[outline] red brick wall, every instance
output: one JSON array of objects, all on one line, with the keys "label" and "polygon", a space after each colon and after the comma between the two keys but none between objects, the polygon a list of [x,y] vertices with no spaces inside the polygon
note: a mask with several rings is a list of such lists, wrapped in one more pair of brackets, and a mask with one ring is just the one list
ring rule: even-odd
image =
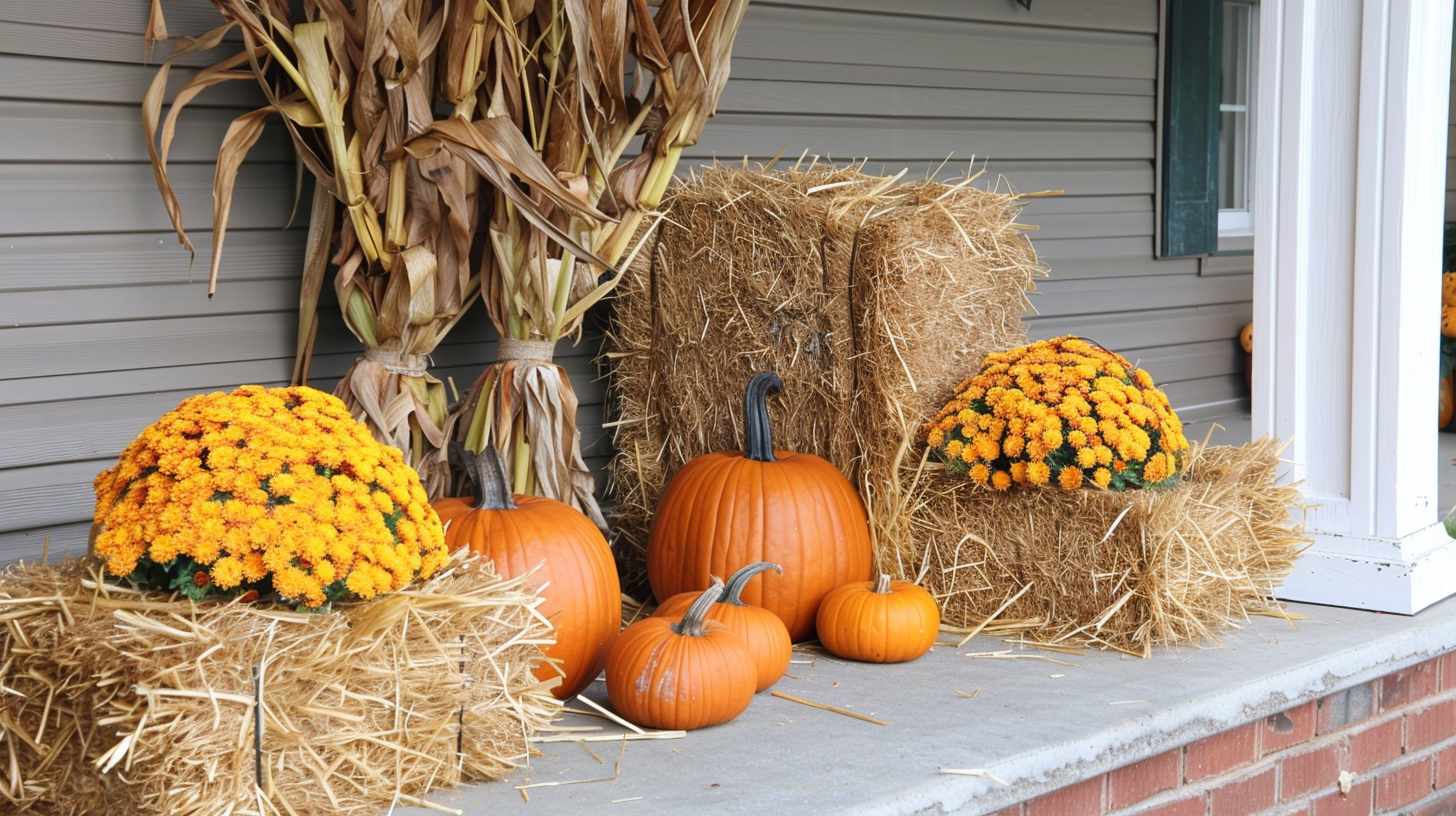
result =
[{"label": "red brick wall", "polygon": [[[1232,729],[1003,810],[997,816],[1364,816],[1456,816],[1456,654],[1448,654]],[[1340,789],[1341,772],[1347,772],[1347,792]]]}]

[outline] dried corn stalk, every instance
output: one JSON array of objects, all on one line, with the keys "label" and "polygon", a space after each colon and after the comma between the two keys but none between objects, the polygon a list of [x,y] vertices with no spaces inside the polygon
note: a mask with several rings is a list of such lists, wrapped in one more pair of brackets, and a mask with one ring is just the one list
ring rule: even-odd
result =
[{"label": "dried corn stalk", "polygon": [[[646,0],[366,0],[302,0],[303,22],[294,22],[287,0],[212,0],[228,24],[177,47],[174,56],[215,46],[233,28],[241,32],[244,50],[201,72],[178,93],[158,135],[169,63],[162,66],[143,106],[158,187],[181,240],[190,247],[165,167],[178,113],[199,91],[221,81],[255,78],[270,103],[233,121],[219,151],[210,296],[213,291],[237,168],[271,115],[281,115],[303,164],[318,178],[304,269],[295,380],[303,380],[323,273],[331,263],[345,321],[367,350],[335,390],[378,437],[405,450],[433,497],[446,491],[448,477],[443,449],[456,418],[446,413],[444,387],[424,370],[426,357],[480,292],[504,341],[500,358],[471,389],[461,434],[474,451],[488,443],[513,456],[517,489],[569,501],[602,523],[579,451],[574,395],[562,370],[550,363],[550,348],[563,336],[578,336],[583,314],[615,286],[617,265],[647,213],[659,203],[683,147],[695,143],[726,82],[731,45],[748,0],[686,0],[653,10]],[[472,244],[480,221],[488,223],[489,246],[472,271]],[[165,38],[165,23],[154,5],[148,38]],[[638,136],[641,153],[625,157]]]},{"label": "dried corn stalk", "polygon": [[[615,287],[625,258],[645,239],[644,216],[658,206],[684,146],[695,143],[727,80],[731,47],[748,0],[694,0],[664,4],[654,15],[645,0],[512,2],[515,16],[496,15],[488,50],[495,58],[482,61],[478,102],[488,118],[468,126],[459,120],[439,123],[430,134],[450,153],[480,164],[498,157],[510,129],[586,210],[554,200],[547,185],[536,195],[534,208],[520,205],[507,186],[497,186],[489,206],[489,255],[481,262],[486,304],[503,340],[498,360],[478,380],[465,404],[460,434],[471,451],[490,444],[512,456],[515,489],[569,501],[604,526],[580,452],[575,419],[576,398],[562,369],[550,363],[553,346],[563,337],[579,335],[583,313]],[[625,156],[638,136],[642,145],[636,157]],[[628,84],[629,56],[635,64],[635,80]]]},{"label": "dried corn stalk", "polygon": [[[465,161],[439,151],[427,154],[405,152],[402,145],[434,124],[434,99],[452,97],[450,72],[438,67],[463,62],[469,42],[443,36],[452,8],[442,0],[367,3],[350,14],[337,0],[304,3],[304,22],[292,23],[287,2],[216,0],[226,24],[196,40],[184,40],[172,57],[214,46],[232,29],[242,32],[244,51],[202,71],[179,91],[158,134],[169,63],[163,65],[146,97],[144,113],[158,186],[181,240],[190,247],[166,173],[167,155],[180,111],[204,88],[225,80],[257,80],[270,103],[235,119],[221,144],[215,186],[214,238],[209,296],[214,291],[234,183],[240,164],[272,115],[281,114],[303,164],[317,177],[300,299],[299,353],[293,379],[304,381],[318,297],[328,265],[336,266],[335,285],[346,323],[366,349],[335,391],[380,439],[404,450],[433,497],[449,486],[444,447],[453,426],[443,385],[426,371],[425,360],[479,292],[479,274],[472,270],[471,252],[479,218],[480,172]],[[541,167],[531,181],[555,182]],[[507,179],[514,168],[500,168],[494,178]],[[163,23],[155,13],[153,32]]]}]

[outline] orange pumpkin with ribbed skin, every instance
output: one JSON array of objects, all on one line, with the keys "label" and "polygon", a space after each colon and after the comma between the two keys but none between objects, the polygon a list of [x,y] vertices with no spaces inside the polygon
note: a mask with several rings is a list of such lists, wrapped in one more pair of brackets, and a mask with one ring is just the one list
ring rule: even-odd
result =
[{"label": "orange pumpkin with ribbed skin", "polygon": [[[498,453],[489,447],[477,458],[464,457],[480,499],[474,503],[451,497],[434,503],[436,512],[449,521],[445,543],[452,549],[467,545],[472,552],[491,558],[497,573],[508,579],[530,573],[543,598],[537,610],[551,622],[557,642],[544,647],[545,656],[560,666],[562,681],[552,692],[562,701],[578,693],[598,676],[621,626],[621,593],[613,556],[600,531],[586,516],[564,503],[540,496],[510,495]],[[559,676],[553,666],[543,664],[534,671],[538,679],[547,680]]]},{"label": "orange pumpkin with ribbed skin", "polygon": [[855,583],[839,587],[825,598],[818,611],[818,628],[821,644],[835,655],[861,661],[881,663],[905,662],[922,656],[935,644],[940,624],[939,609],[932,596],[922,587],[908,581],[891,581],[887,575],[881,575],[877,581]]},{"label": "orange pumpkin with ribbed skin", "polygon": [[690,730],[730,721],[745,710],[753,699],[758,670],[746,644],[731,630],[722,624],[704,619],[707,611],[721,595],[724,584],[716,577],[710,587],[696,598],[679,622],[665,617],[650,617],[636,622],[623,631],[612,648],[605,668],[608,696],[617,713],[633,723],[666,730]]},{"label": "orange pumpkin with ribbed skin", "polygon": [[[711,606],[706,615],[707,619],[721,623],[736,633],[748,647],[758,669],[756,691],[762,691],[773,685],[783,676],[792,657],[792,643],[784,623],[774,614],[763,608],[744,604],[740,597],[744,587],[751,578],[767,570],[783,571],[780,566],[766,562],[758,562],[744,567],[733,574],[726,583],[723,597]],[[679,619],[700,593],[687,592],[676,595],[663,602],[652,616]]]},{"label": "orange pumpkin with ribbed skin", "polygon": [[649,535],[647,551],[648,579],[658,600],[708,587],[711,575],[727,575],[752,562],[767,561],[783,565],[783,576],[765,574],[761,583],[742,592],[744,602],[770,610],[784,622],[794,642],[812,638],[816,611],[825,594],[841,584],[870,578],[873,569],[871,543],[865,508],[853,486],[830,462],[811,454],[773,450],[765,399],[783,387],[778,375],[767,371],[752,377],[745,394],[746,450],[706,454],[689,461],[673,476],[662,493]]},{"label": "orange pumpkin with ribbed skin", "polygon": [[1456,390],[1453,390],[1453,378],[1449,375],[1440,379],[1439,386],[1439,423],[1438,428],[1444,428],[1451,422],[1453,415],[1456,411]]}]

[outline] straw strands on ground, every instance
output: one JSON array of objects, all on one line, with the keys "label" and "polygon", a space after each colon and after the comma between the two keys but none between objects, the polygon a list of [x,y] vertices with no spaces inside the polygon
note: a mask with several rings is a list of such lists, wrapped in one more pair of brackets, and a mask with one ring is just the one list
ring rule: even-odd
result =
[{"label": "straw strands on ground", "polygon": [[1177,488],[1118,492],[1098,490],[1016,489],[1001,493],[944,475],[937,464],[927,463],[909,483],[911,535],[891,557],[924,576],[921,583],[939,599],[947,626],[969,627],[993,617],[1036,619],[1037,625],[1017,632],[1028,643],[1097,645],[1146,656],[1153,646],[1216,639],[1219,630],[1273,610],[1272,592],[1290,572],[1303,540],[1289,517],[1304,504],[1297,486],[1277,484],[1279,442],[1268,438],[1240,447],[1195,445]]},{"label": "straw strands on ground", "polygon": [[60,815],[93,812],[100,801],[116,812],[170,814],[373,814],[390,805],[433,806],[422,798],[434,788],[503,777],[528,752],[528,739],[560,709],[531,671],[551,630],[535,609],[539,599],[522,580],[501,581],[483,562],[458,558],[430,582],[372,602],[348,605],[331,614],[304,614],[249,604],[198,605],[107,583],[91,561],[13,567],[0,577],[0,687],[0,795],[11,809]]},{"label": "straw strands on ground", "polygon": [[880,537],[905,531],[893,464],[907,455],[919,426],[987,352],[1023,341],[1024,294],[1042,270],[1015,220],[1021,196],[958,184],[912,182],[861,173],[859,168],[814,165],[802,170],[752,171],[716,166],[698,171],[670,194],[652,251],[642,253],[621,282],[605,354],[611,366],[617,454],[610,471],[624,587],[640,584],[647,526],[664,482],[685,462],[702,453],[742,447],[741,389],[753,372],[772,369],[784,379],[784,393],[772,403],[776,447],[824,455],[861,487]]}]

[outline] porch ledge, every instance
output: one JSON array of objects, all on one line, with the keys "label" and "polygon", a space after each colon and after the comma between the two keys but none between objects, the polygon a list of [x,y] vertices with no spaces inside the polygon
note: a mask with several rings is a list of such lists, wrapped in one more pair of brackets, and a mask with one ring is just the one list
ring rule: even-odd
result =
[{"label": "porch ledge", "polygon": [[[507,781],[441,793],[433,800],[469,814],[681,813],[874,814],[931,813],[986,814],[1456,650],[1456,600],[1446,600],[1412,617],[1300,604],[1287,606],[1303,620],[1255,619],[1214,648],[1161,648],[1147,661],[1108,651],[1069,655],[1016,647],[1001,658],[967,657],[1010,648],[1000,640],[979,635],[960,649],[943,645],[913,663],[890,666],[856,664],[800,650],[776,690],[818,702],[842,706],[892,723],[886,727],[807,707],[762,693],[738,720],[676,740],[627,742],[616,780],[526,789],[528,804],[516,785],[611,778],[620,743],[593,743],[602,764],[577,743],[553,743]],[[982,769],[1006,784],[983,777],[940,775],[939,768]],[[584,693],[605,703],[600,681]],[[601,724],[583,716],[571,725]]]}]

